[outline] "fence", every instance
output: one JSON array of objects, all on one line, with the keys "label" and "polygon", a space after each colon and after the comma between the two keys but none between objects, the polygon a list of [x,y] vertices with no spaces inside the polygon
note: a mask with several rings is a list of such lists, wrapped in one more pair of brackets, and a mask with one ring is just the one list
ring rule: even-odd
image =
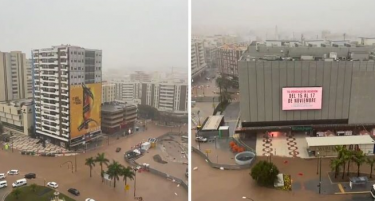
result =
[{"label": "fence", "polygon": [[[247,169],[251,167],[252,163],[244,165],[236,165],[220,164],[214,163],[210,161],[208,157],[207,157],[205,153],[204,153],[198,149],[194,147],[192,147],[193,152],[197,153],[199,156],[203,157],[206,161],[211,167],[219,169],[223,168],[227,170],[236,170]],[[253,159],[252,161],[254,161]]]},{"label": "fence", "polygon": [[[188,185],[182,180],[178,178],[168,174],[155,169],[151,167],[148,167],[149,172],[172,181],[180,185],[186,190],[188,190]],[[126,157],[127,153],[133,152],[130,150],[126,152],[124,156],[125,161],[132,166],[142,166],[135,161],[135,160],[141,157],[143,155],[140,155],[135,158],[130,159]],[[179,135],[180,133],[173,132],[169,132],[167,133],[162,135],[156,138],[159,139],[169,135]]]}]

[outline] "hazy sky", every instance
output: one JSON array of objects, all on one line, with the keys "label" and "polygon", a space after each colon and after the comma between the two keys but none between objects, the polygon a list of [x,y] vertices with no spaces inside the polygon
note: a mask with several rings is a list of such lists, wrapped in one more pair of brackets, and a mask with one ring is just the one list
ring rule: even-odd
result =
[{"label": "hazy sky", "polygon": [[53,45],[68,44],[103,50],[103,69],[116,68],[121,68],[132,70],[148,69],[153,70],[169,70],[171,66],[188,69],[188,0],[65,0],[61,1],[41,0],[0,0],[0,51],[20,50],[30,55],[31,49],[46,48]]},{"label": "hazy sky", "polygon": [[375,23],[371,22],[375,19],[375,1],[373,0],[292,0],[196,0],[192,0],[192,30],[193,34],[211,34],[219,31],[234,32],[238,30],[267,30],[273,33],[277,24],[279,31],[298,31],[330,30],[333,32],[346,32],[370,35],[375,36]]}]

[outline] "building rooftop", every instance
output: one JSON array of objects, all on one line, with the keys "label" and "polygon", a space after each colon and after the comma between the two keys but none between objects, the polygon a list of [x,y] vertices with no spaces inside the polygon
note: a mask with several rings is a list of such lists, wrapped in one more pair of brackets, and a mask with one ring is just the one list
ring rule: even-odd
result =
[{"label": "building rooftop", "polygon": [[101,108],[101,112],[108,112],[110,113],[122,111],[125,109],[130,108],[134,108],[138,107],[132,104],[128,104],[114,103],[108,103],[110,104],[106,103],[108,104],[103,104]]},{"label": "building rooftop", "polygon": [[4,101],[0,102],[0,104],[6,104],[16,106],[27,105],[31,105],[33,104],[33,100],[31,99],[17,99],[19,100]]},{"label": "building rooftop", "polygon": [[203,130],[216,130],[220,127],[221,121],[222,121],[224,116],[222,115],[216,115],[214,116],[209,116],[207,120],[202,129]]},{"label": "building rooftop", "polygon": [[355,135],[351,136],[340,136],[320,137],[307,137],[306,140],[308,147],[321,146],[331,146],[346,145],[350,145],[357,144],[355,145],[371,144],[375,144],[375,141],[368,135]]}]

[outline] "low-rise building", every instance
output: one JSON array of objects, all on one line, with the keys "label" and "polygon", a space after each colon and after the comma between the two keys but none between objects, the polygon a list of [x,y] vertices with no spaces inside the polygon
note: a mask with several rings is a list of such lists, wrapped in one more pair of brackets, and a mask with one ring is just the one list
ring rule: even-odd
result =
[{"label": "low-rise building", "polygon": [[102,131],[107,134],[111,134],[116,132],[117,131],[122,129],[126,129],[126,134],[128,134],[128,129],[133,130],[134,125],[137,118],[137,107],[136,105],[117,102],[113,102],[109,103],[106,103],[102,105],[101,112]]},{"label": "low-rise building", "polygon": [[102,82],[102,103],[111,102],[115,101],[115,99],[116,85],[112,83],[104,82]]},{"label": "low-rise building", "polygon": [[15,132],[27,135],[32,134],[28,132],[30,129],[34,124],[33,101],[30,99],[23,99],[21,100],[17,100],[6,102],[0,102],[0,120],[4,126],[4,130],[8,130],[12,132]]}]

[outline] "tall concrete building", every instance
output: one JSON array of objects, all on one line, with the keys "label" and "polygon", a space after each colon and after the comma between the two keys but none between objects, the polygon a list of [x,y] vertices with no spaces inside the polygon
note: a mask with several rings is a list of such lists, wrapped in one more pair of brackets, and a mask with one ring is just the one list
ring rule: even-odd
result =
[{"label": "tall concrete building", "polygon": [[218,57],[218,61],[219,73],[234,77],[238,77],[238,61],[247,48],[247,44],[228,44],[221,46],[219,49]]},{"label": "tall concrete building", "polygon": [[4,52],[0,52],[0,101],[7,101],[20,99],[31,98],[32,96],[32,74],[31,76],[32,66],[30,60],[26,59],[25,54],[19,51],[13,51],[8,53]]},{"label": "tall concrete building", "polygon": [[184,114],[188,112],[187,106],[188,100],[188,86],[186,82],[171,82],[166,81],[152,82],[130,82],[117,80],[111,82],[116,84],[116,100],[120,100],[129,103],[143,105],[148,105],[153,107],[161,111],[176,113],[182,113]]},{"label": "tall concrete building", "polygon": [[36,132],[39,137],[55,144],[65,147],[72,148],[86,143],[101,135],[101,120],[100,116],[102,97],[102,50],[86,49],[78,46],[62,45],[60,46],[54,46],[50,48],[36,49],[32,51],[32,55],[34,64],[34,88],[35,110],[35,120]]},{"label": "tall concrete building", "polygon": [[106,103],[115,101],[116,87],[116,85],[112,83],[104,82],[102,84],[102,103]]},{"label": "tall concrete building", "polygon": [[205,51],[203,43],[201,40],[193,40],[191,46],[191,68],[192,78],[193,80],[197,77],[204,73],[207,67],[206,61],[205,58]]}]

